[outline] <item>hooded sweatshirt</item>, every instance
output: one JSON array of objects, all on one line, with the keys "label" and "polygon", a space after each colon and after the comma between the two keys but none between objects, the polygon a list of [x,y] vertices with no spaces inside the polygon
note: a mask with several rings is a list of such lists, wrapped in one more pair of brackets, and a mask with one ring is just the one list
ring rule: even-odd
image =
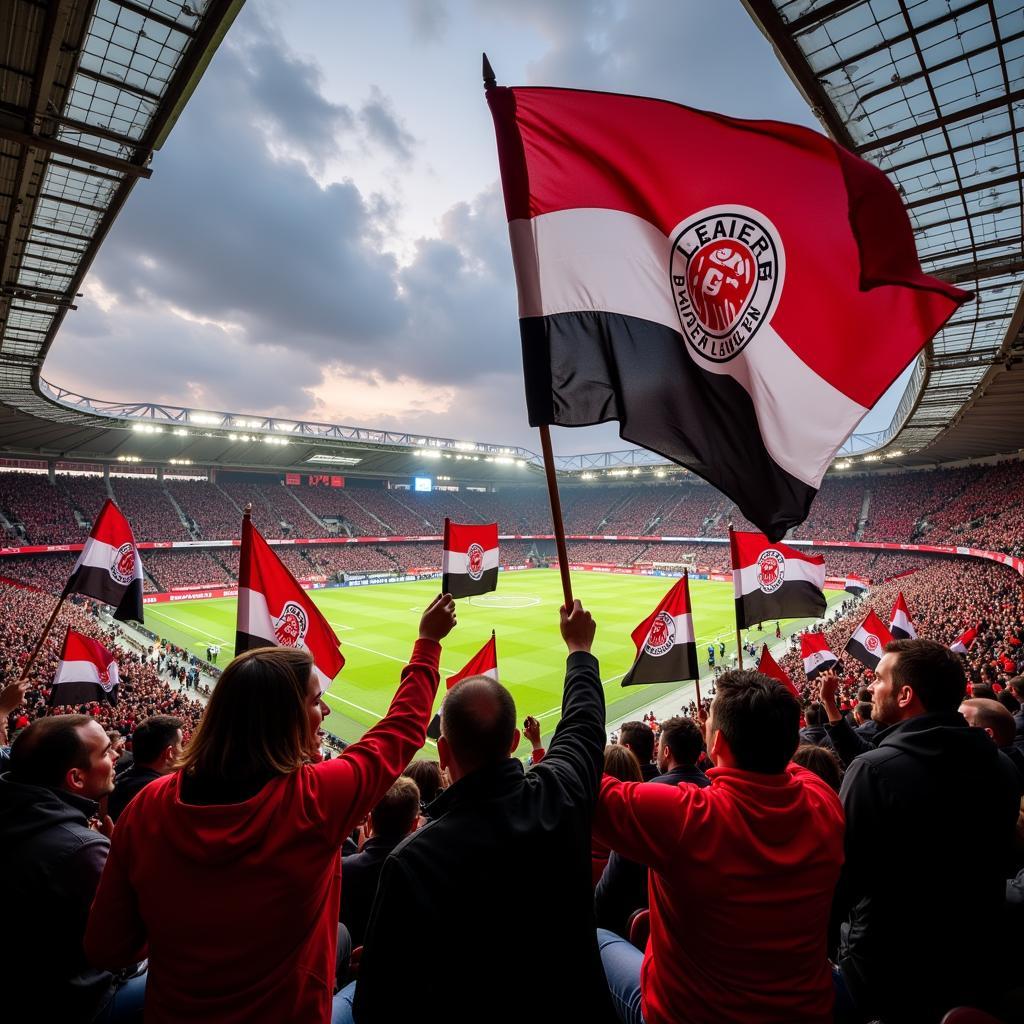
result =
[{"label": "hooded sweatshirt", "polygon": [[419,639],[387,717],[338,757],[273,779],[251,798],[235,804],[196,805],[182,801],[180,773],[165,776],[143,788],[120,816],[89,921],[84,945],[92,962],[112,967],[135,960],[147,944],[150,961],[145,1008],[146,1024],[251,1024],[255,1022],[326,1024],[331,1016],[341,879],[340,847],[346,836],[386,792],[424,742],[427,722],[438,683],[439,644]]},{"label": "hooded sweatshirt", "polygon": [[1019,801],[1012,767],[983,729],[971,728],[957,711],[923,714],[878,732],[878,747],[852,760],[840,792],[847,818],[846,861],[836,910],[849,909],[838,957],[845,981],[860,1010],[901,1021],[939,1021],[945,1011],[995,990],[986,958],[975,958],[965,970],[962,951],[972,943],[998,935]]},{"label": "hooded sweatshirt", "polygon": [[646,1024],[719,1024],[723,1021],[792,1024],[832,1022],[833,989],[826,948],[829,911],[843,856],[843,813],[837,796],[818,776],[791,764],[783,774],[769,775],[728,768],[711,768],[709,788],[686,785],[671,787],[619,782],[605,775],[594,824],[594,834],[622,855],[649,866],[650,935],[641,970],[642,1005]]},{"label": "hooded sweatshirt", "polygon": [[5,1019],[88,1021],[111,996],[113,979],[110,973],[89,966],[81,945],[88,913],[108,853],[109,839],[88,827],[88,819],[98,811],[96,802],[48,787],[17,782],[9,772],[0,777],[0,875],[4,880],[5,901],[12,914],[0,933],[0,962],[10,983],[4,986],[3,1006]]}]

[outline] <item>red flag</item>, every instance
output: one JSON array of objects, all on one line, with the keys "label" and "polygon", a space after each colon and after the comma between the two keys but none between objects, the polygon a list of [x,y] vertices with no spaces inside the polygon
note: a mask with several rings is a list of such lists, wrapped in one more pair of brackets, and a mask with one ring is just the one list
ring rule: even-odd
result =
[{"label": "red flag", "polygon": [[801,635],[800,639],[801,647],[801,654],[804,670],[808,681],[813,681],[820,673],[835,668],[838,662],[837,658],[831,650],[825,637],[821,632],[809,632]]},{"label": "red flag", "polygon": [[622,681],[621,686],[671,682],[700,678],[688,585],[688,577],[686,573],[672,586],[652,613],[634,629],[631,636],[637,650],[637,657]]},{"label": "red flag", "polygon": [[979,627],[975,626],[967,629],[951,644],[949,649],[957,653],[966,655],[969,649],[977,637]]},{"label": "red flag", "polygon": [[114,619],[143,621],[143,570],[134,536],[128,521],[114,502],[108,498],[103,505],[63,592],[65,596],[74,593],[82,594],[115,607]]},{"label": "red flag", "polygon": [[442,571],[442,591],[456,598],[477,595],[496,590],[499,559],[498,524],[457,524],[445,517]]},{"label": "red flag", "polygon": [[768,649],[767,645],[763,645],[761,656],[757,667],[758,671],[777,680],[787,687],[796,698],[800,698],[799,692],[789,676],[775,660]]},{"label": "red flag", "polygon": [[236,653],[267,646],[281,646],[307,649],[312,657],[323,694],[346,662],[339,649],[340,643],[329,623],[253,525],[247,514],[243,519],[239,569]]},{"label": "red flag", "polygon": [[890,631],[894,639],[916,639],[917,633],[911,619],[907,605],[902,592],[899,592],[891,614]]},{"label": "red flag", "polygon": [[119,680],[118,664],[115,655],[97,640],[68,627],[59,663],[54,676],[49,704],[53,706],[104,700],[111,704],[117,704]]},{"label": "red flag", "polygon": [[869,611],[850,639],[845,649],[871,670],[875,670],[884,652],[884,648],[892,639],[892,635],[873,610]]},{"label": "red flag", "polygon": [[[477,653],[469,660],[464,667],[446,680],[446,688],[450,689],[463,679],[479,675],[487,676],[497,681],[499,680],[496,650],[496,639],[493,630],[491,637]],[[427,728],[427,737],[436,741],[440,736],[440,715],[436,713]]]},{"label": "red flag", "polygon": [[764,534],[730,530],[730,540],[737,622],[738,627],[749,627],[768,619],[822,617],[828,605],[823,591],[825,576],[824,557],[812,555],[783,544],[770,542]]},{"label": "red flag", "polygon": [[772,121],[745,121],[648,98],[564,89],[492,87],[486,92],[494,120],[516,277],[530,424],[581,426],[617,419],[622,438],[654,450],[702,475],[736,502],[744,514],[773,541],[804,519],[833,455],[870,408],[969,295],[921,272],[909,219],[896,189],[881,171],[812,130]]}]

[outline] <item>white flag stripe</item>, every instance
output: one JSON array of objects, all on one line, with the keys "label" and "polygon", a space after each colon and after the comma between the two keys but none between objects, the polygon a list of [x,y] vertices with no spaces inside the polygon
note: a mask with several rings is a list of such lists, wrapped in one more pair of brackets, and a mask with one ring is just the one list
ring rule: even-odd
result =
[{"label": "white flag stripe", "polygon": [[[117,549],[110,545],[94,538],[88,538],[85,543],[74,566],[73,572],[83,566],[100,569],[109,573]],[[143,579],[143,573],[141,561],[137,551],[134,562],[133,579]]]},{"label": "white flag stripe", "polygon": [[898,609],[895,614],[891,624],[891,631],[897,629],[902,631],[908,634],[910,638],[916,638],[916,631],[907,615],[902,609]]},{"label": "white flag stripe", "polygon": [[[672,646],[680,644],[691,643],[695,643],[695,636],[692,621],[692,614],[688,612],[680,615],[672,616],[670,613],[669,616],[673,621],[675,632],[675,638]],[[644,643],[646,644],[650,639],[650,630]]]},{"label": "white flag stripe", "polygon": [[[598,209],[570,209],[508,223],[519,285],[520,317],[529,317],[581,311],[602,311],[640,318],[666,327],[682,335],[667,271],[671,250],[671,240],[643,218],[621,211]],[[818,487],[835,451],[830,438],[847,436],[868,411],[810,369],[776,333],[770,323],[763,323],[754,342],[726,364],[692,357],[706,371],[732,376],[753,399],[764,444],[775,463],[811,487]],[[815,424],[815,430],[807,430],[808,421]]]},{"label": "white flag stripe", "polygon": [[[799,581],[808,582],[820,590],[824,589],[826,571],[824,564],[815,564],[804,559],[787,556],[785,560],[783,584]],[[737,597],[760,590],[758,563],[754,563],[733,570],[734,585]]]},{"label": "white flag stripe", "polygon": [[[445,550],[443,557],[442,572],[452,574],[468,574],[469,568],[468,553],[464,552]],[[481,572],[496,569],[499,564],[499,551],[498,547],[484,550]]]},{"label": "white flag stripe", "polygon": [[88,660],[66,660],[60,662],[54,676],[52,685],[56,686],[63,683],[78,682],[92,683],[109,688],[120,683],[117,662],[111,662],[107,668],[108,678],[106,682],[101,679],[99,667],[93,662]]}]

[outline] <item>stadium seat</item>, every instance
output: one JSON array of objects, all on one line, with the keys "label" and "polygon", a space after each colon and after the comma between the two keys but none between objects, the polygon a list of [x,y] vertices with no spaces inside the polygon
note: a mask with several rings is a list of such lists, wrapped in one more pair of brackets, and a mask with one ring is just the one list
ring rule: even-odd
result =
[{"label": "stadium seat", "polygon": [[641,909],[634,912],[630,917],[628,924],[629,940],[632,945],[641,950],[645,950],[650,933],[650,911],[646,909]]}]

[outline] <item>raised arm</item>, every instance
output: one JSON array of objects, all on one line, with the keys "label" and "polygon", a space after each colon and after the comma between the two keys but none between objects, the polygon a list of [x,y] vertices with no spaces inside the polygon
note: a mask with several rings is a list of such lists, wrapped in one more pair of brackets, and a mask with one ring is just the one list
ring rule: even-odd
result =
[{"label": "raised arm", "polygon": [[533,774],[556,781],[562,789],[564,798],[579,806],[592,806],[595,800],[603,768],[603,753],[605,742],[605,703],[598,662],[590,652],[597,624],[577,599],[571,611],[560,608],[560,629],[568,651],[561,718],[541,764],[533,769]]},{"label": "raised arm", "polygon": [[356,743],[349,746],[340,756],[313,767],[315,781],[331,834],[339,845],[356,824],[365,817],[404,770],[426,740],[426,729],[439,681],[440,642],[456,624],[455,604],[451,596],[444,593],[433,600],[423,614],[410,662],[402,671],[401,682],[386,716]]},{"label": "raised arm", "polygon": [[836,752],[845,766],[849,766],[855,757],[874,748],[874,745],[855,732],[840,711],[836,701],[839,680],[834,671],[823,673],[819,687],[819,699],[825,709],[828,719],[826,732]]}]

